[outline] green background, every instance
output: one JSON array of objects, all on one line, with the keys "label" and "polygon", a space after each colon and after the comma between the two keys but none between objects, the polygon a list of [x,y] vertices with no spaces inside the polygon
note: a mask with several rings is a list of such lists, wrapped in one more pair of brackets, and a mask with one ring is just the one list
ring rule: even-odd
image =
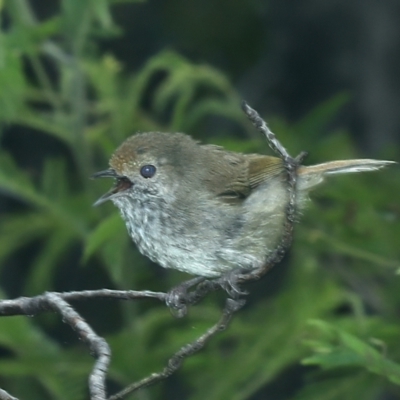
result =
[{"label": "green background", "polygon": [[[208,143],[218,143],[234,151],[269,152],[264,140],[246,119],[239,107],[243,97],[263,116],[292,155],[308,150],[307,164],[361,156],[399,160],[400,100],[399,2],[388,0],[374,4],[338,0],[326,2],[316,0],[286,1],[168,0],[163,1],[83,0],[46,1],[0,0],[1,21],[0,50],[0,271],[2,297],[33,296],[48,291],[64,291],[106,288],[166,291],[189,276],[162,269],[141,256],[131,242],[116,209],[110,203],[94,209],[91,204],[110,187],[111,181],[90,181],[90,175],[107,167],[109,156],[124,139],[136,131],[182,131]],[[339,399],[394,400],[400,398],[400,319],[399,260],[400,174],[397,166],[376,173],[337,177],[311,194],[313,200],[296,226],[295,241],[286,259],[262,280],[245,288],[250,292],[246,307],[237,314],[231,326],[185,363],[174,377],[130,397],[140,399],[215,399],[330,400]],[[163,367],[170,356],[182,346],[200,335],[219,318],[225,295],[217,292],[191,309],[188,317],[176,320],[165,306],[153,300],[128,302],[94,300],[72,304],[109,344],[113,354],[108,383],[110,393]],[[33,317],[9,317],[0,319],[0,387],[21,399],[88,399],[87,378],[93,364],[89,351],[57,314],[49,313]]]}]

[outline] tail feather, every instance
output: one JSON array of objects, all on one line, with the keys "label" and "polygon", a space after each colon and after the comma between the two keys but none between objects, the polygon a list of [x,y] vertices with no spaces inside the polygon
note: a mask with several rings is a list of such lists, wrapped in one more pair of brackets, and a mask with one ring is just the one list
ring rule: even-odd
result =
[{"label": "tail feather", "polygon": [[396,162],[390,161],[367,159],[356,159],[354,160],[345,160],[333,161],[310,166],[301,166],[298,171],[299,177],[298,188],[301,190],[305,190],[309,189],[323,181],[324,176],[332,174],[350,173],[370,171],[378,170]]}]

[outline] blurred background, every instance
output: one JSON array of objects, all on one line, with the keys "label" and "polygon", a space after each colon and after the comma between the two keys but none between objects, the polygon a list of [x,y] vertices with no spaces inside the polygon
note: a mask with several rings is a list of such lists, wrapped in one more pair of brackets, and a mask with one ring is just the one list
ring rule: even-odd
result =
[{"label": "blurred background", "polygon": [[[91,204],[113,184],[109,181],[90,181],[91,174],[107,168],[109,156],[124,139],[138,131],[183,131],[202,141],[219,144],[235,151],[268,153],[265,142],[246,119],[239,106],[242,99],[258,110],[293,156],[306,149],[310,154],[305,163],[360,157],[400,160],[400,2],[396,0],[373,2],[334,0],[237,0],[147,0],[5,0],[0,3],[0,279],[3,298],[38,295],[46,291],[63,291],[108,288],[166,291],[190,276],[162,269],[141,256],[130,241],[116,209],[110,203],[94,209]],[[400,174],[397,166],[376,173],[338,177],[312,193],[312,201],[297,225],[294,244],[284,261],[261,281],[248,286],[248,302],[227,331],[212,340],[206,348],[186,361],[180,371],[164,382],[130,397],[140,399],[242,399],[301,400],[340,399],[395,400],[400,398],[400,279]],[[153,301],[123,302],[96,300],[73,304],[99,334],[109,341],[113,354],[108,383],[110,395],[127,384],[163,368],[169,357],[182,346],[200,335],[219,318],[225,295],[217,292],[191,309],[188,318],[175,319],[166,307]],[[87,378],[93,363],[88,350],[55,313],[31,317],[0,318],[0,387],[21,399],[88,399]]]}]

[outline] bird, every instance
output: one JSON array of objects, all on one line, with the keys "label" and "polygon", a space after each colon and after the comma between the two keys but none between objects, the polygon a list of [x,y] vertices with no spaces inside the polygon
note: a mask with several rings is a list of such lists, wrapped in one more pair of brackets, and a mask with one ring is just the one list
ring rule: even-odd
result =
[{"label": "bird", "polygon": [[[130,236],[140,252],[162,267],[175,269],[198,277],[215,278],[236,270],[251,271],[261,267],[278,244],[282,236],[289,196],[287,185],[287,174],[283,160],[278,157],[260,154],[247,154],[229,151],[217,145],[203,144],[183,133],[144,132],[135,134],[124,141],[111,157],[108,169],[95,173],[94,178],[107,177],[115,179],[115,183],[111,190],[96,200],[95,207],[109,200],[119,209]],[[295,206],[297,215],[307,204],[309,191],[331,175],[378,170],[394,162],[370,159],[353,159],[326,162],[309,166],[297,166],[296,202]]]}]

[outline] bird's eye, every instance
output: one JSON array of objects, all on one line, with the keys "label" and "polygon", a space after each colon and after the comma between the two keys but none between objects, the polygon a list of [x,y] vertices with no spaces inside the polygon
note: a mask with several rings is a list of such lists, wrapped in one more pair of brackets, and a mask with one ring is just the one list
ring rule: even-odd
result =
[{"label": "bird's eye", "polygon": [[144,178],[151,178],[155,175],[156,171],[156,167],[153,165],[146,165],[142,167],[141,166],[140,173]]}]

